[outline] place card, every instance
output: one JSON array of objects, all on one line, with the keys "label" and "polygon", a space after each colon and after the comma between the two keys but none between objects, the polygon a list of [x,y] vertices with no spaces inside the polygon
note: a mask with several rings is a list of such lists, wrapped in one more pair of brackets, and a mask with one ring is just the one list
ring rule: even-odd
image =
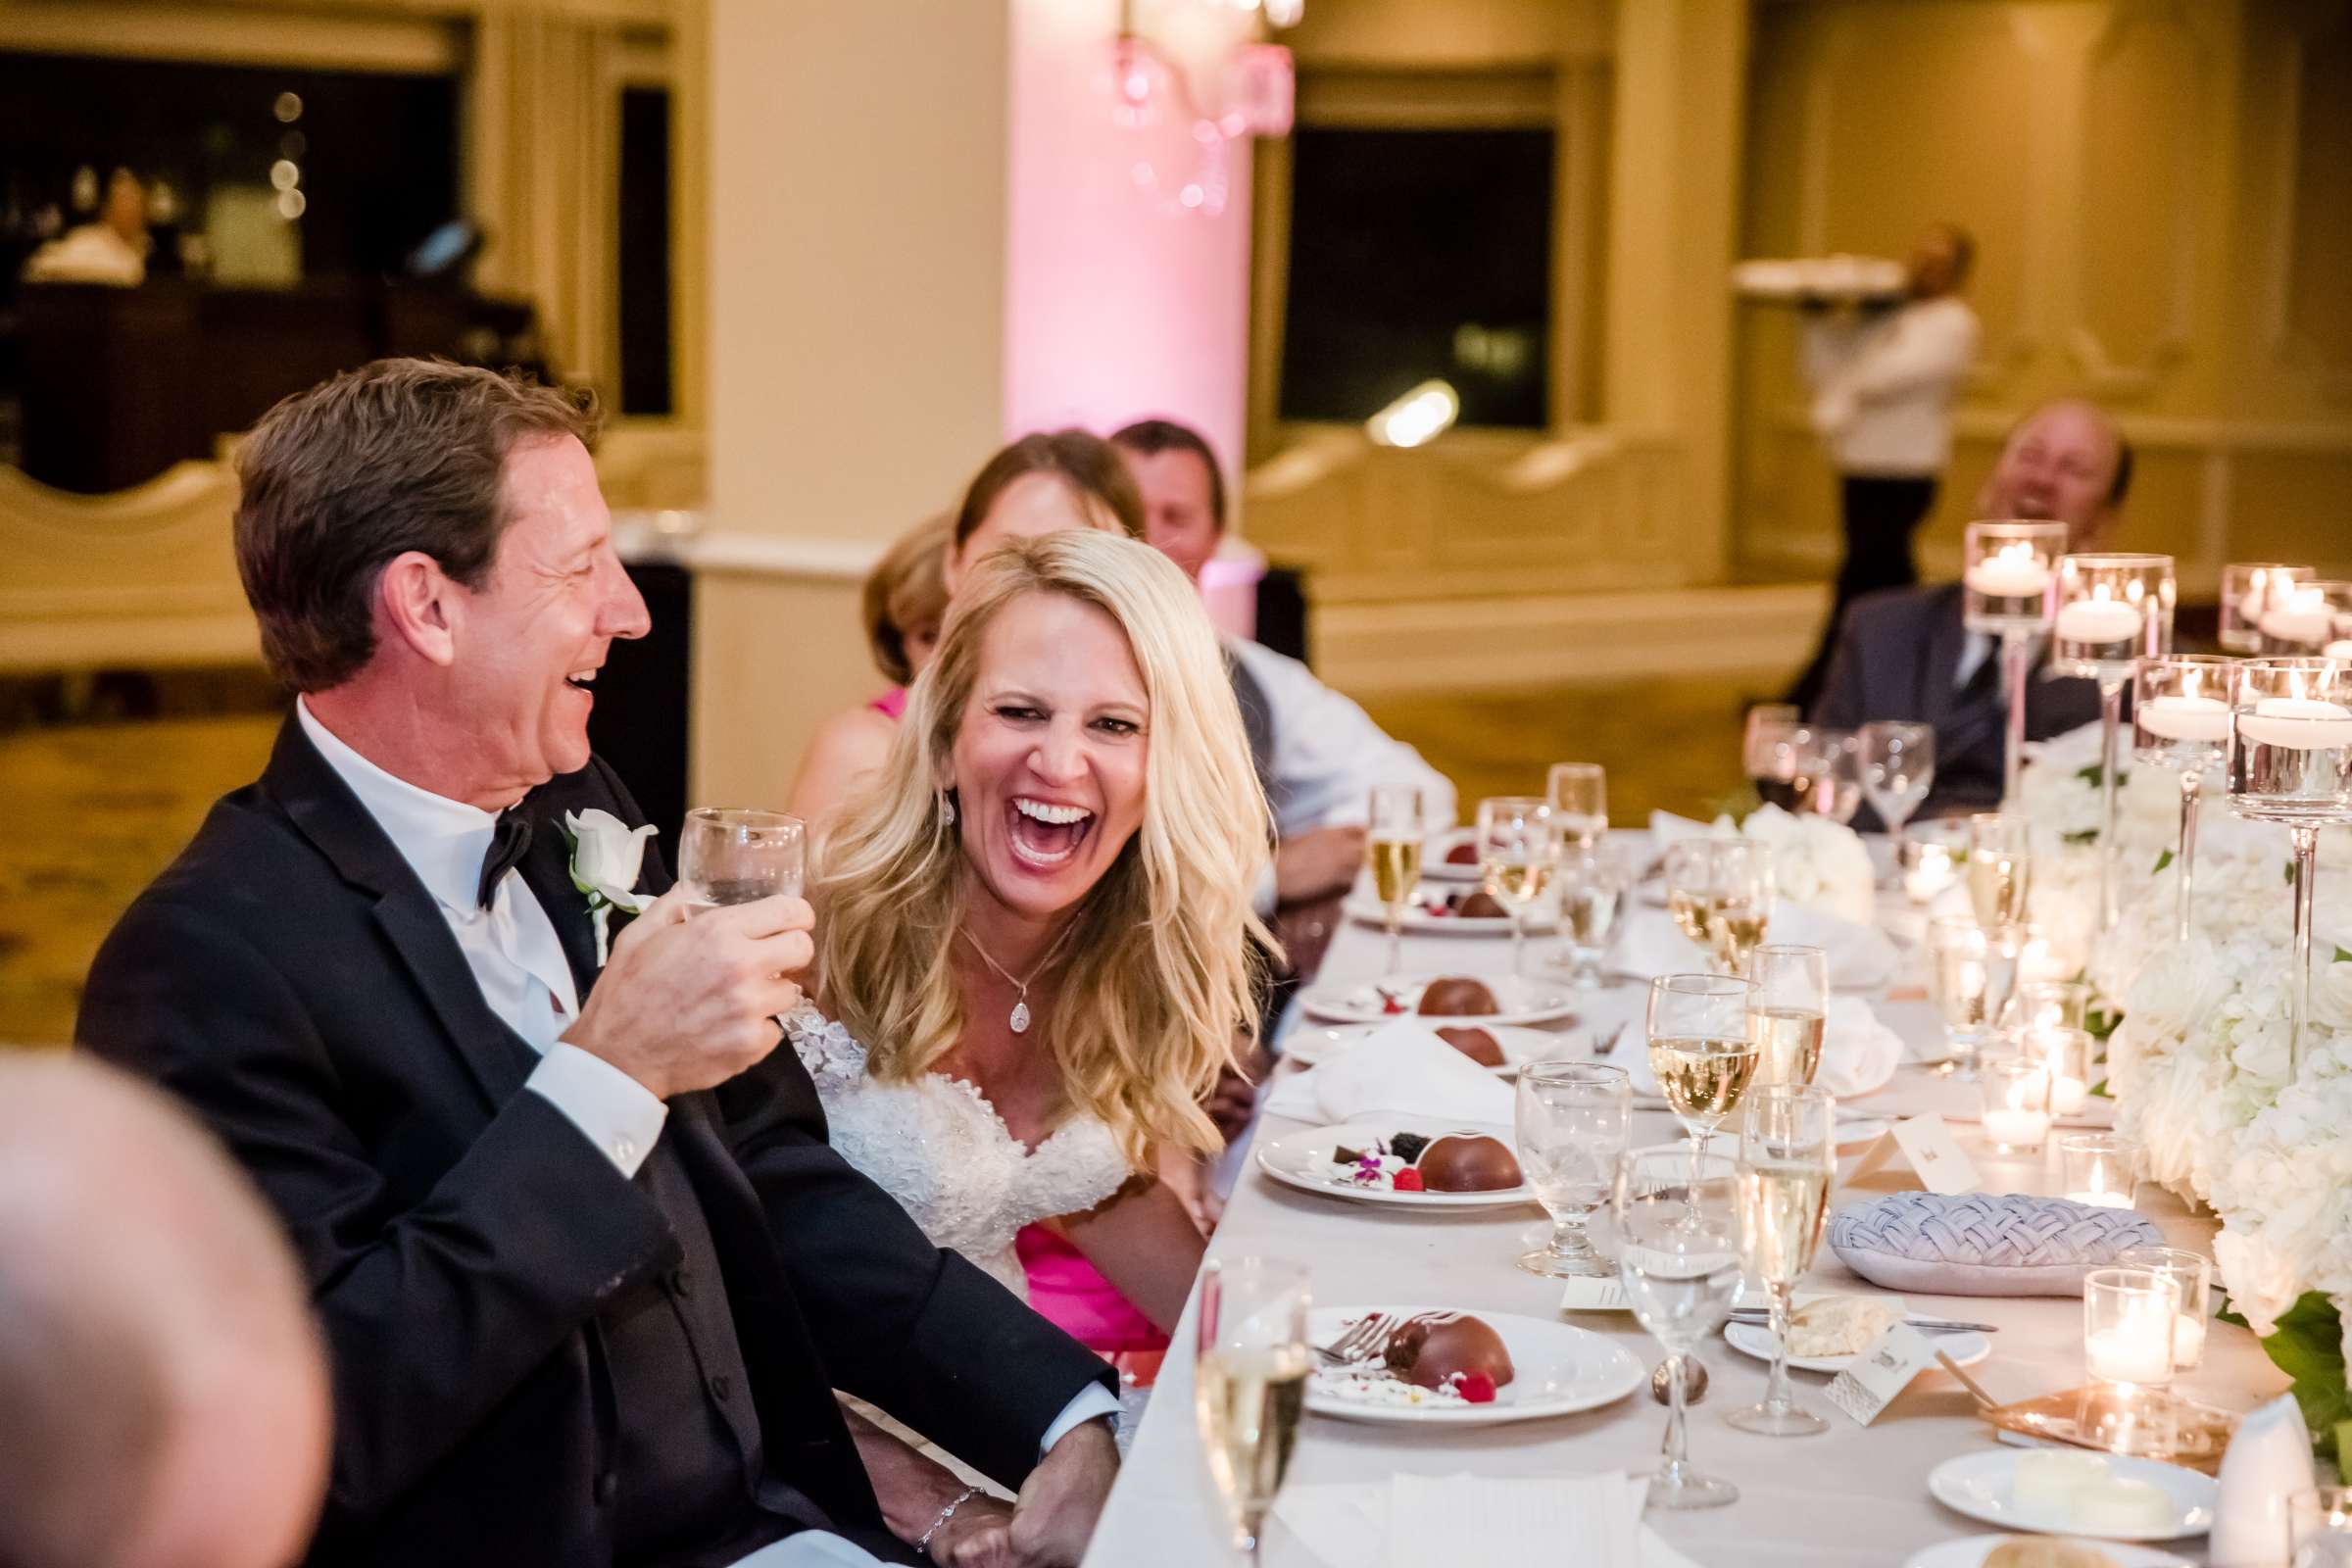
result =
[{"label": "place card", "polygon": [[1977,1190],[1981,1181],[1972,1161],[1939,1114],[1929,1113],[1899,1121],[1863,1153],[1847,1180],[1849,1186],[1882,1171],[1890,1171],[1899,1163],[1907,1164],[1928,1191],[1952,1196]]},{"label": "place card", "polygon": [[1830,1401],[1859,1424],[1868,1426],[1920,1372],[1936,1360],[1936,1348],[1927,1337],[1899,1320],[1855,1357],[1852,1363],[1833,1380],[1826,1392]]},{"label": "place card", "polygon": [[1566,1282],[1561,1306],[1564,1311],[1616,1311],[1631,1310],[1622,1281],[1614,1278],[1575,1277]]}]

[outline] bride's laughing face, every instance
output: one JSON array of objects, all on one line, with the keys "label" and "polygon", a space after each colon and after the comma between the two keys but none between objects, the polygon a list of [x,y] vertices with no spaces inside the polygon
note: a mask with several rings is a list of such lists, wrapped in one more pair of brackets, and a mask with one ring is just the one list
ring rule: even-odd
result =
[{"label": "bride's laughing face", "polygon": [[1145,684],[1123,630],[1105,612],[1063,595],[1032,592],[1003,607],[983,635],[976,677],[952,753],[960,838],[967,861],[989,893],[1009,911],[1036,919],[1071,907],[1097,883],[1140,826],[1144,810],[1149,710]]}]

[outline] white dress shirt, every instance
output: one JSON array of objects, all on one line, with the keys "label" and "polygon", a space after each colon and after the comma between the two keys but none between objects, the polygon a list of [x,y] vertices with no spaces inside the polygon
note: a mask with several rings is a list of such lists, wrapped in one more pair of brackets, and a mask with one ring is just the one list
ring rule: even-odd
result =
[{"label": "white dress shirt", "polygon": [[[634,1177],[663,1129],[668,1107],[629,1075],[560,1038],[579,1012],[577,990],[550,914],[514,869],[502,877],[489,911],[478,908],[478,881],[494,834],[497,815],[413,785],[376,766],[329,731],[298,697],[296,712],[306,735],[384,832],[437,903],[489,1006],[542,1056],[523,1086],[547,1099],[628,1177]],[[1102,1386],[1090,1384],[1064,1409],[1044,1435],[1041,1454],[1084,1421],[1117,1414],[1118,1400]]]},{"label": "white dress shirt", "polygon": [[1839,472],[1858,475],[1924,477],[1940,473],[1948,462],[1951,443],[1950,404],[1976,353],[1980,327],[1973,312],[1959,297],[1947,295],[1855,319],[1826,318],[1808,322],[1803,339],[1803,371],[1815,394],[1814,424],[1829,442]]}]

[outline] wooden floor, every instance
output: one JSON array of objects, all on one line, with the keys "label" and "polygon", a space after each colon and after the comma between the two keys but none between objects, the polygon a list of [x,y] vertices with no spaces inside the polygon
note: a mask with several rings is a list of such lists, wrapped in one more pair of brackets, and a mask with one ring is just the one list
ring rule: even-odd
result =
[{"label": "wooden floor", "polygon": [[[237,711],[138,721],[62,723],[25,721],[0,735],[0,799],[11,808],[0,846],[0,1042],[52,1046],[70,1039],[83,975],[100,942],[128,902],[188,841],[213,800],[255,777],[265,761],[278,721],[271,711]],[[1741,788],[1736,745],[1741,709],[1755,694],[1733,682],[1690,681],[1631,687],[1575,687],[1488,696],[1405,699],[1365,705],[1384,728],[1414,745],[1457,785],[1465,819],[1483,795],[1543,792],[1546,764],[1556,760],[1599,760],[1609,768],[1612,815],[1622,824],[1640,823],[1653,807],[1698,814]]]}]

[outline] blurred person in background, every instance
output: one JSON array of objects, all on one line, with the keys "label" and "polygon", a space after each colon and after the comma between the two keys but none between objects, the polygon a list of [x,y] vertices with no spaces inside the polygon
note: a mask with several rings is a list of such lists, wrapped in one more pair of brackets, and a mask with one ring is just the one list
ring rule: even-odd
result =
[{"label": "blurred person in background", "polygon": [[1891,309],[1817,317],[1804,327],[1801,369],[1813,393],[1812,423],[1830,449],[1838,477],[1844,555],[1818,649],[1788,699],[1808,707],[1818,694],[1835,635],[1849,605],[1868,592],[1917,583],[1911,538],[1932,509],[1951,449],[1951,404],[1976,353],[1980,332],[1977,317],[1961,296],[1972,269],[1975,245],[1967,230],[1940,222],[1921,232],[1906,263],[1906,297]]},{"label": "blurred person in background", "polygon": [[84,1059],[0,1054],[0,1562],[12,1568],[283,1568],[303,1555],[326,1484],[330,1413],[325,1364],[292,1250],[254,1188],[208,1135],[158,1092]]},{"label": "blurred person in background", "polygon": [[[1936,776],[1922,814],[1942,814],[1998,804],[2004,772],[2007,705],[1994,639],[1964,626],[1959,583],[1876,592],[1857,601],[1843,619],[1821,691],[1808,715],[1816,722],[1847,729],[1875,719],[1928,722],[1936,730]],[[2036,409],[2014,426],[1976,502],[1982,517],[2065,522],[2070,552],[2102,549],[2121,515],[2132,477],[2132,452],[2107,414],[2086,400],[2063,399]],[[2036,648],[2028,687],[2027,739],[2043,740],[2093,720],[2100,713],[2096,682],[2055,675]]]},{"label": "blurred person in background", "polygon": [[110,178],[97,220],[75,226],[36,250],[26,261],[21,274],[26,282],[91,283],[135,288],[145,280],[151,240],[148,232],[146,192],[140,180],[126,168],[117,168]]}]

